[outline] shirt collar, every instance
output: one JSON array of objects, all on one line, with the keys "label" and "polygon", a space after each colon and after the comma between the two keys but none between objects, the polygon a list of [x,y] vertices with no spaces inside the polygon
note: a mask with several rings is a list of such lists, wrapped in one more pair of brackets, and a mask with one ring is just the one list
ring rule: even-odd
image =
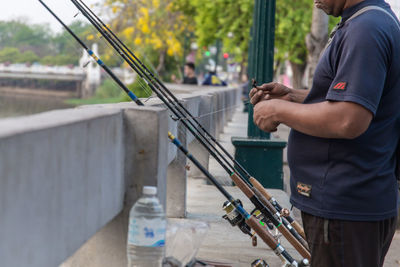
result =
[{"label": "shirt collar", "polygon": [[359,10],[367,6],[372,5],[378,5],[384,2],[383,0],[365,0],[355,5],[345,9],[342,13],[342,20],[343,22],[347,20],[349,18],[355,13]]}]

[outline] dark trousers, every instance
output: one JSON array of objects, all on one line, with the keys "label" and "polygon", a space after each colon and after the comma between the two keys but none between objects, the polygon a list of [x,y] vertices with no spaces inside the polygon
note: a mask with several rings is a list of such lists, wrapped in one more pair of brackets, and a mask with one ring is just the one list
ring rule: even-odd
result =
[{"label": "dark trousers", "polygon": [[307,241],[311,252],[311,267],[382,267],[384,259],[396,230],[396,218],[373,222],[363,222],[325,219],[302,212],[302,219]]}]

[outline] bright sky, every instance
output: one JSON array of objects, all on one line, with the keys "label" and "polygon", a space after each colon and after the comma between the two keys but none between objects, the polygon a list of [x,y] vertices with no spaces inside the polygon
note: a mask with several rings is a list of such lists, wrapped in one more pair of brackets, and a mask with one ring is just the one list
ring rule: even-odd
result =
[{"label": "bright sky", "polygon": [[[3,4],[0,10],[0,20],[9,20],[15,18],[27,18],[30,23],[50,23],[51,28],[55,30],[60,30],[61,27],[55,19],[45,10],[38,0],[2,0]],[[77,10],[70,0],[43,0],[56,14],[68,24],[74,20],[74,16],[77,12]],[[400,16],[400,0],[386,0],[391,5],[398,16]],[[103,2],[103,0],[83,0],[89,7],[90,5]],[[81,15],[77,18],[84,20],[83,16]]]},{"label": "bright sky", "polygon": [[393,10],[400,19],[400,1],[398,0],[386,0],[386,2],[388,2],[391,6]]},{"label": "bright sky", "polygon": [[[3,3],[0,10],[0,20],[9,20],[17,18],[22,18],[27,19],[31,23],[49,23],[53,30],[60,30],[61,26],[41,4],[38,0],[2,0],[1,2]],[[77,10],[70,0],[42,0],[47,5],[67,24],[71,23],[75,19],[74,15],[78,13]],[[104,2],[101,0],[83,0],[89,7],[93,4]],[[77,18],[84,20],[83,16],[81,15]]]}]

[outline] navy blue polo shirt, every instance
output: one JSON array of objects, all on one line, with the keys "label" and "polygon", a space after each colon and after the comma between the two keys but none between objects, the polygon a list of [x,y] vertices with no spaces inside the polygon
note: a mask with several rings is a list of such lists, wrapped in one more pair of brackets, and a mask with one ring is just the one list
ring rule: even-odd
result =
[{"label": "navy blue polo shirt", "polygon": [[[291,203],[302,211],[325,218],[361,221],[375,221],[394,217],[397,213],[397,184],[395,176],[395,167],[396,159],[395,152],[400,136],[400,31],[394,20],[387,14],[378,10],[370,10],[355,18],[346,22],[355,12],[368,5],[374,5],[382,7],[393,14],[388,4],[381,0],[367,0],[345,10],[342,15],[342,25],[337,31],[331,44],[323,54],[316,69],[312,88],[304,103],[306,104],[327,101],[345,101],[357,103],[373,113],[373,119],[368,129],[360,136],[352,140],[319,138],[308,135],[292,130],[289,138],[288,153],[288,161],[291,172]],[[338,111],[336,117],[342,117],[347,115]]]}]

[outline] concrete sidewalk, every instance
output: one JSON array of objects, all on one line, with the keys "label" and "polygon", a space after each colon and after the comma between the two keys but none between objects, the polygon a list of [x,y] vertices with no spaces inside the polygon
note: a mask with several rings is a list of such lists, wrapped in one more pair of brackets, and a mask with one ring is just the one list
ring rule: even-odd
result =
[{"label": "concrete sidewalk", "polygon": [[[243,234],[238,228],[234,228],[226,221],[221,218],[224,213],[222,209],[222,205],[226,200],[220,192],[213,186],[208,184],[204,178],[198,177],[188,177],[187,209],[188,215],[186,219],[175,219],[172,221],[204,221],[209,223],[210,229],[201,246],[196,258],[207,260],[229,263],[233,266],[249,266],[256,259],[264,259],[272,267],[281,266],[281,260],[258,238],[258,246],[254,248],[251,243],[250,237]],[[230,141],[232,136],[247,136],[247,113],[243,113],[241,107],[238,107],[232,120],[225,128],[224,132],[219,136],[219,140],[230,153],[234,156],[234,148]],[[254,207],[243,193],[236,187],[231,186],[231,181],[227,174],[218,164],[214,159],[210,159],[209,171],[224,185],[224,188],[235,198],[242,200],[245,209],[250,212]],[[400,267],[400,232],[398,231],[394,239],[386,260],[384,267]],[[284,191],[271,189],[270,192],[278,201],[284,207],[290,208],[288,195]],[[283,237],[281,239],[282,244],[295,259],[301,259],[299,255]],[[286,140],[289,130],[284,126],[280,126],[278,132],[273,136]],[[289,178],[289,171],[286,163],[284,169],[286,183]],[[284,160],[286,161],[286,154]]]}]

